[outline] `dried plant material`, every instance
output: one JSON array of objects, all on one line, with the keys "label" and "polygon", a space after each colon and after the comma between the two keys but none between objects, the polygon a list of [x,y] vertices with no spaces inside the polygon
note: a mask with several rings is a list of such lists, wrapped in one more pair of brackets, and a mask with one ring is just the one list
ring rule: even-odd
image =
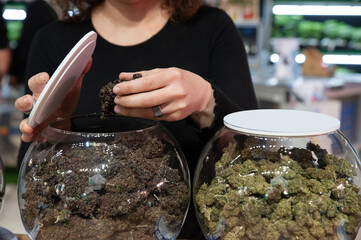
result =
[{"label": "dried plant material", "polygon": [[[290,149],[280,148],[277,153],[249,147],[253,145],[247,141],[243,149],[236,144],[230,145],[223,150],[223,155],[215,165],[215,176],[210,184],[203,183],[196,193],[196,203],[202,219],[209,230],[208,239],[238,239],[243,240],[258,239],[263,240],[270,239],[275,240],[280,239],[337,239],[342,236],[348,236],[341,239],[354,239],[361,220],[361,200],[360,189],[353,181],[356,173],[350,163],[346,160],[327,153],[327,151],[312,143],[308,143],[307,149],[294,148]],[[318,156],[316,162],[314,156]]]},{"label": "dried plant material", "polygon": [[32,162],[34,166],[26,175],[25,193],[21,196],[25,204],[23,217],[28,229],[33,229],[37,240],[61,239],[156,239],[155,235],[160,233],[164,236],[176,236],[181,226],[188,206],[190,194],[189,189],[184,180],[181,171],[171,166],[171,159],[176,157],[161,140],[150,134],[129,134],[108,143],[87,142],[86,146],[82,143],[61,143],[33,155]]},{"label": "dried plant material", "polygon": [[[101,100],[101,110],[103,113],[103,118],[109,117],[114,115],[114,106],[115,108],[114,98],[117,96],[113,93],[113,89],[115,85],[122,82],[128,81],[130,80],[121,79],[117,79],[114,81],[109,83],[102,87],[99,93],[99,96]],[[143,77],[140,73],[135,73],[137,74],[133,74],[133,76],[132,80]]]}]

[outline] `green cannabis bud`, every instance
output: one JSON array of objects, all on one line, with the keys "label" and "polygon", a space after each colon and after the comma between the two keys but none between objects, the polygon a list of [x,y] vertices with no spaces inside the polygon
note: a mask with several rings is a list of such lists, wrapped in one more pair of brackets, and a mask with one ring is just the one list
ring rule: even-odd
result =
[{"label": "green cannabis bud", "polygon": [[[248,139],[241,147],[236,144],[231,144],[223,149],[223,153],[215,165],[215,176],[210,184],[204,183],[196,191],[195,198],[196,204],[201,218],[208,230],[208,239],[226,239],[249,240],[260,239],[264,240],[291,239],[338,239],[342,235],[349,239],[354,239],[361,221],[361,200],[360,189],[353,181],[356,173],[350,163],[345,159],[329,154],[317,145],[309,142],[306,149],[295,148],[291,149],[280,148],[277,152],[267,151],[252,147],[252,139]],[[317,164],[315,164],[312,154],[317,156]]]}]

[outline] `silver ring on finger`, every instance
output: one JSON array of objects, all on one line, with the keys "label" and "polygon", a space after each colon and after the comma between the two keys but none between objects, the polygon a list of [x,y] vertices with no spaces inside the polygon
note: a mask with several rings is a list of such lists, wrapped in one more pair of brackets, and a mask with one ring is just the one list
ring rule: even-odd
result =
[{"label": "silver ring on finger", "polygon": [[155,106],[153,106],[152,109],[153,113],[156,118],[162,117],[162,113],[161,109],[159,105]]}]

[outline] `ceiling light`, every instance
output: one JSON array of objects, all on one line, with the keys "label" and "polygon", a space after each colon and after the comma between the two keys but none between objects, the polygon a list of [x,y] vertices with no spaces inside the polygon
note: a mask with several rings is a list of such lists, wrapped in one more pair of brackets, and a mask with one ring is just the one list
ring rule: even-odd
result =
[{"label": "ceiling light", "polygon": [[274,5],[272,9],[273,14],[278,15],[315,15],[319,16],[322,15],[345,16],[361,16],[361,6],[334,5]]},{"label": "ceiling light", "polygon": [[327,64],[337,64],[354,65],[361,65],[361,55],[350,55],[332,54],[325,54],[322,58],[323,62]]},{"label": "ceiling light", "polygon": [[23,20],[25,19],[27,15],[25,10],[21,9],[5,9],[2,16],[6,20]]}]

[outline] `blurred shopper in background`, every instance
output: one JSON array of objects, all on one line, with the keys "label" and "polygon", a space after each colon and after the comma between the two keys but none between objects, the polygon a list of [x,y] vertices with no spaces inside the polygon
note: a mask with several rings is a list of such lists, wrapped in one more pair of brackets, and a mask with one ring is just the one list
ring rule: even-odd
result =
[{"label": "blurred shopper in background", "polygon": [[4,20],[2,16],[3,8],[3,6],[0,2],[0,82],[5,74],[7,74],[9,67],[11,59],[11,51],[8,44],[7,34],[6,25]]},{"label": "blurred shopper in background", "polygon": [[13,50],[12,59],[10,67],[9,72],[12,78],[12,82],[18,84],[23,85],[25,82],[25,69],[28,57],[29,50],[33,39],[37,31],[49,23],[57,20],[57,14],[53,9],[46,1],[42,0],[35,0],[34,2],[30,3],[27,9],[27,16],[24,22],[22,32],[17,47]]}]

